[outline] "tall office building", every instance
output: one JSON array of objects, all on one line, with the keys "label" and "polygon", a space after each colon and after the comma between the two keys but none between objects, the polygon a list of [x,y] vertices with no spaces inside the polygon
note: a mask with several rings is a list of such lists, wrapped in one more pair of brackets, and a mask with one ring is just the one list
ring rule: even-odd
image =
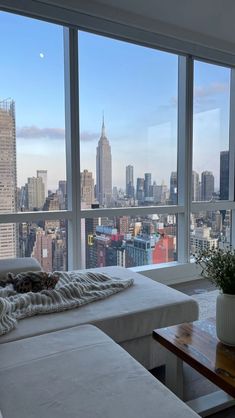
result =
[{"label": "tall office building", "polygon": [[97,258],[95,240],[96,227],[101,224],[101,218],[86,218],[85,221],[85,247],[86,245],[85,256],[86,263],[85,267],[88,268],[93,268],[97,266]]},{"label": "tall office building", "polygon": [[[17,197],[16,190],[17,186],[16,165],[16,145],[15,122],[15,103],[11,100],[5,100],[0,102],[0,213],[14,213],[17,209]],[[0,224],[0,258],[7,258],[16,257],[17,253],[17,228],[15,223],[10,224]]]},{"label": "tall office building", "polygon": [[126,193],[127,197],[132,198],[134,198],[134,169],[132,165],[128,165],[127,167],[126,165]]},{"label": "tall office building", "polygon": [[152,264],[152,254],[155,247],[156,241],[156,237],[152,236],[138,235],[140,236],[135,237],[132,242],[127,242],[126,245],[126,267],[132,267],[144,265]]},{"label": "tall office building", "polygon": [[62,210],[68,209],[67,208],[67,181],[65,180],[59,180],[57,194],[59,198],[60,208]]},{"label": "tall office building", "polygon": [[[53,193],[49,196],[47,197],[45,202],[43,206],[43,211],[58,211],[60,208],[59,200],[59,196],[55,193]],[[49,230],[55,230],[56,228],[60,228],[60,221],[59,219],[51,220],[52,219],[45,221],[44,228],[46,232]]]},{"label": "tall office building", "polygon": [[229,151],[221,151],[220,154],[220,200],[228,200],[229,198]]},{"label": "tall office building", "polygon": [[48,192],[47,175],[47,170],[37,170],[37,178],[41,177],[44,185],[44,202],[47,196],[48,196]]},{"label": "tall office building", "polygon": [[124,235],[128,233],[129,232],[129,228],[130,218],[127,216],[119,216],[116,221],[117,229],[119,233]]},{"label": "tall office building", "polygon": [[53,245],[52,236],[44,231],[40,228],[36,231],[36,238],[33,249],[32,253],[32,257],[36,258],[42,267],[43,270],[46,271],[50,272],[53,270],[52,267],[52,249]]},{"label": "tall office building", "polygon": [[111,147],[105,133],[104,116],[103,118],[101,136],[97,146],[96,165],[96,196],[98,201],[101,206],[109,207],[111,202],[112,192],[112,162]]},{"label": "tall office building", "polygon": [[86,203],[87,208],[90,208],[91,206],[93,202],[94,204],[94,180],[92,176],[92,172],[87,171],[89,170],[85,170],[80,174],[81,184],[81,201],[85,203]]},{"label": "tall office building", "polygon": [[150,197],[151,180],[151,173],[145,173],[144,176],[145,176],[144,179],[144,193],[145,197]]},{"label": "tall office building", "polygon": [[212,172],[208,171],[204,171],[201,175],[201,197],[202,201],[210,201],[212,198],[214,191],[214,176]]},{"label": "tall office building", "polygon": [[192,201],[199,201],[200,199],[200,191],[199,178],[199,174],[195,171],[193,171],[192,174]]},{"label": "tall office building", "polygon": [[58,188],[62,193],[64,198],[66,197],[67,193],[67,181],[65,180],[59,180],[58,187]]},{"label": "tall office building", "polygon": [[27,199],[26,197],[27,204],[27,208],[30,210],[38,209],[42,209],[43,206],[45,202],[45,189],[42,177],[29,177],[28,180],[27,184],[25,185],[26,189],[26,193]]},{"label": "tall office building", "polygon": [[177,172],[171,172],[170,181],[170,200],[175,206],[177,203]]},{"label": "tall office building", "polygon": [[136,198],[139,202],[140,203],[144,201],[144,178],[137,178],[136,193]]}]

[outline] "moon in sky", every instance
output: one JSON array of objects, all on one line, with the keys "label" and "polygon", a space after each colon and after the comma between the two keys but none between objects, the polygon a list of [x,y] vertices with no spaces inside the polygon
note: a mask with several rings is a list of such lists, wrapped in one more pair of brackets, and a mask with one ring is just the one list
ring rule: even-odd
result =
[{"label": "moon in sky", "polygon": [[44,53],[40,52],[40,54],[39,55],[42,60],[44,57]]}]

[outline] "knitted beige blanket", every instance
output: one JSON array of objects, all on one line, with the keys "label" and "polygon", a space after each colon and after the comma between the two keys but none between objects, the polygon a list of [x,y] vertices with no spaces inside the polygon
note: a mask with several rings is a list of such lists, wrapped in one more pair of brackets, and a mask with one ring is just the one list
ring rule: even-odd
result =
[{"label": "knitted beige blanket", "polygon": [[45,314],[67,310],[76,308],[88,303],[108,297],[129,287],[133,284],[133,279],[122,279],[114,277],[101,273],[88,272],[84,273],[72,272],[56,272],[60,278],[55,289],[46,290],[36,293],[31,292],[22,294],[16,293],[13,289],[12,284],[0,290],[0,335],[7,333],[16,327],[18,320],[39,314]]}]

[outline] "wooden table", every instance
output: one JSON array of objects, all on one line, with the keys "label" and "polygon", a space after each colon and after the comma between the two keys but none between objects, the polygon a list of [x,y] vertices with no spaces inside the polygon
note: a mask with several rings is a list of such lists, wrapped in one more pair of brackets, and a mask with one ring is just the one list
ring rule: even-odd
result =
[{"label": "wooden table", "polygon": [[175,326],[153,330],[153,338],[167,349],[166,370],[166,385],[183,400],[183,361],[187,363],[196,370],[216,385],[222,390],[214,392],[211,394],[186,402],[189,406],[202,416],[207,416],[218,411],[226,408],[235,404],[235,347],[226,346],[217,340],[215,325],[215,319],[208,319],[189,323],[185,323]]}]

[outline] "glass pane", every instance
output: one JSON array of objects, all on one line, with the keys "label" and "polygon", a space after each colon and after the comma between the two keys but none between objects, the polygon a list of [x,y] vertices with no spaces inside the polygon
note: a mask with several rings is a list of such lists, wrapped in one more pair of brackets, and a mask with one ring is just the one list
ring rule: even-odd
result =
[{"label": "glass pane", "polygon": [[46,210],[48,203],[46,199],[54,193],[59,203],[54,205],[57,210],[66,208],[66,175],[65,142],[64,98],[63,28],[56,25],[0,11],[0,49],[1,53],[0,82],[0,213],[11,213],[19,211]]},{"label": "glass pane", "polygon": [[194,62],[194,100],[193,135],[193,167],[192,190],[192,201],[207,201],[228,200],[229,164],[229,117],[230,85],[230,69],[219,66],[197,61]]},{"label": "glass pane", "polygon": [[178,57],[172,54],[84,32],[79,32],[79,75],[81,157],[81,190],[82,208],[90,208],[92,203],[98,203],[100,207],[119,207],[177,204],[177,109]]},{"label": "glass pane", "polygon": [[170,262],[176,260],[176,231],[177,223],[175,215],[149,215],[147,216],[122,216],[111,218],[96,218],[82,219],[82,267],[87,268],[117,265],[125,267],[129,267]]},{"label": "glass pane", "polygon": [[190,236],[191,246],[190,250],[192,255],[196,253],[199,249],[210,248],[214,247],[217,248],[225,248],[229,247],[230,243],[231,214],[231,210],[225,210],[223,211],[212,211],[193,213],[191,215],[191,229]]},{"label": "glass pane", "polygon": [[48,272],[62,270],[67,270],[67,220],[52,220],[33,222],[27,222],[16,224],[0,224],[5,233],[0,235],[0,248],[1,258],[18,257],[33,257],[37,259],[44,270]]}]

